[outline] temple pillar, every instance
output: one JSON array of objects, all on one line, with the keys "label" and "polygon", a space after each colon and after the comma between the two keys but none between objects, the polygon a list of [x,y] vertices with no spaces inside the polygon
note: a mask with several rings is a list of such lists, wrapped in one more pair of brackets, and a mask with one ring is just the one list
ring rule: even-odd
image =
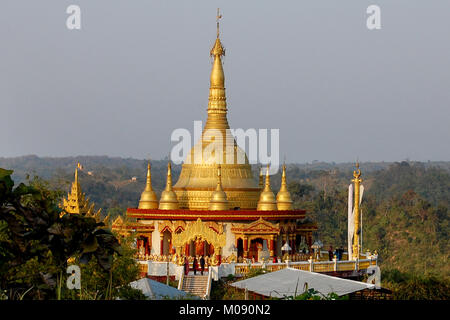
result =
[{"label": "temple pillar", "polygon": [[164,247],[164,235],[162,232],[160,235],[160,255],[162,256],[164,253],[163,249]]},{"label": "temple pillar", "polygon": [[244,236],[243,243],[243,249],[244,253],[243,254],[244,258],[248,258],[248,252],[249,254],[248,249],[249,251],[248,246],[248,236]]},{"label": "temple pillar", "polygon": [[274,235],[270,235],[269,244],[269,246],[270,256],[273,257],[275,256],[275,249],[276,251],[275,244],[275,238],[274,240],[275,236]]},{"label": "temple pillar", "polygon": [[191,244],[187,243],[185,245],[185,256],[189,256],[189,253],[190,245]]}]

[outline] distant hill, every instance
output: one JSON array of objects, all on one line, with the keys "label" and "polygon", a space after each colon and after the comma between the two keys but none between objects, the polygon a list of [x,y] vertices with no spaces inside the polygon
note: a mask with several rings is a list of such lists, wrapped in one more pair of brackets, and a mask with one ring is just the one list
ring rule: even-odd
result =
[{"label": "distant hill", "polygon": [[[13,178],[17,184],[25,181],[27,176],[37,176],[50,181],[52,186],[68,192],[74,177],[74,171],[78,161],[84,167],[79,175],[83,190],[97,206],[103,208],[104,213],[110,209],[116,207],[124,209],[137,206],[142,191],[145,185],[147,161],[135,159],[103,156],[51,157],[40,157],[33,155],[9,158],[0,158],[0,167],[14,170]],[[328,163],[316,161],[312,163],[298,164],[287,164],[287,171],[288,182],[295,182],[311,184],[317,188],[325,190],[335,188],[345,189],[350,182],[354,168],[354,163]],[[408,162],[409,166],[426,170],[436,176],[431,178],[417,171],[418,176],[409,180],[397,190],[390,190],[401,192],[412,188],[429,200],[435,202],[439,199],[449,195],[442,190],[435,194],[432,184],[439,184],[439,173],[450,173],[450,162]],[[402,172],[398,170],[394,172],[387,170],[395,163],[389,162],[366,162],[361,164],[366,184],[370,185],[372,180],[376,177],[384,182],[377,185],[373,192],[382,197]],[[164,189],[166,180],[167,160],[152,160],[152,184],[158,194]],[[278,190],[281,179],[280,172],[271,178],[273,190]],[[177,181],[182,165],[172,165],[173,183]],[[253,169],[256,181],[259,174],[259,166],[255,165]],[[136,181],[132,181],[132,177],[136,177]],[[413,188],[416,183],[417,188]]]},{"label": "distant hill", "polygon": [[[450,247],[450,221],[449,217],[450,193],[450,162],[369,162],[360,164],[365,191],[362,205],[363,215],[363,248],[378,249],[382,269],[395,268],[400,271],[424,274],[438,274],[445,277],[450,277],[450,268],[448,263]],[[13,158],[0,158],[0,167],[14,170],[13,178],[16,184],[26,181],[27,175],[40,177],[48,181],[52,188],[62,190],[67,193],[74,178],[74,170],[79,161],[84,169],[79,172],[79,179],[83,190],[105,215],[109,213],[113,216],[123,215],[128,207],[137,207],[140,195],[145,186],[147,161],[128,158],[114,158],[103,156],[85,156],[58,158],[24,156]],[[347,188],[351,182],[354,163],[332,163],[314,162],[303,164],[287,164],[287,175],[288,183],[295,207],[307,210],[309,218],[318,223],[319,229],[314,236],[328,246],[346,246],[347,222]],[[167,160],[152,160],[152,184],[158,196],[165,186],[167,167]],[[275,193],[280,189],[281,173],[279,172],[271,177],[272,188]],[[177,182],[181,169],[181,165],[173,165],[173,183]],[[252,166],[256,182],[259,175],[259,166]]]}]

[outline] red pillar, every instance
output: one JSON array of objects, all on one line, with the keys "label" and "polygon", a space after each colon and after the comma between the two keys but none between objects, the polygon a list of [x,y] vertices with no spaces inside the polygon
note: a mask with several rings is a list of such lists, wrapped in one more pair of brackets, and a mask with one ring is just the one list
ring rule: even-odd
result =
[{"label": "red pillar", "polygon": [[189,256],[189,251],[190,247],[189,249],[189,243],[188,243],[186,244],[185,245],[185,255],[188,256]]},{"label": "red pillar", "polygon": [[243,242],[244,258],[248,258],[248,238],[246,237],[245,236]]},{"label": "red pillar", "polygon": [[163,255],[164,251],[163,250],[163,242],[164,238],[162,237],[161,236],[160,245],[160,255]]},{"label": "red pillar", "polygon": [[273,236],[270,239],[270,251],[274,254],[271,256],[276,256],[276,249],[275,240]]},{"label": "red pillar", "polygon": [[145,241],[145,252],[146,256],[148,254],[150,254],[150,249],[148,236]]}]

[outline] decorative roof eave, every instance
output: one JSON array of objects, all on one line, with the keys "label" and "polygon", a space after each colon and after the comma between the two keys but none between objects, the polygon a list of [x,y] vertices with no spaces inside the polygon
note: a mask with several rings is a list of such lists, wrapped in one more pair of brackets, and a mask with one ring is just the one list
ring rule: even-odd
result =
[{"label": "decorative roof eave", "polygon": [[278,220],[301,219],[305,218],[306,210],[286,210],[280,211],[276,210],[272,211],[242,210],[225,210],[221,211],[199,210],[187,210],[185,209],[171,210],[145,209],[129,208],[127,210],[127,217],[141,219],[164,220],[196,220],[200,217],[202,220],[237,221],[254,221],[262,218],[265,220]]},{"label": "decorative roof eave", "polygon": [[247,234],[279,234],[280,232],[280,228],[278,223],[276,224],[266,221],[261,217],[258,220],[253,222],[248,225],[233,225],[231,229],[232,233]]}]

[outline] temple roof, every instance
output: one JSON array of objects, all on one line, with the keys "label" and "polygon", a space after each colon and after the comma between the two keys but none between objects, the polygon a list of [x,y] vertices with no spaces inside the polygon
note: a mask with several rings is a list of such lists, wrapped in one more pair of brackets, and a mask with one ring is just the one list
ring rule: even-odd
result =
[{"label": "temple roof", "polygon": [[284,220],[291,219],[293,220],[306,218],[305,217],[306,210],[286,210],[280,211],[276,210],[272,211],[242,210],[226,210],[220,211],[198,210],[188,210],[184,209],[172,210],[161,210],[145,209],[127,208],[127,217],[140,219],[169,220],[197,220],[197,218],[201,218],[202,220],[231,221],[248,221],[257,220],[261,218],[265,220]]}]

